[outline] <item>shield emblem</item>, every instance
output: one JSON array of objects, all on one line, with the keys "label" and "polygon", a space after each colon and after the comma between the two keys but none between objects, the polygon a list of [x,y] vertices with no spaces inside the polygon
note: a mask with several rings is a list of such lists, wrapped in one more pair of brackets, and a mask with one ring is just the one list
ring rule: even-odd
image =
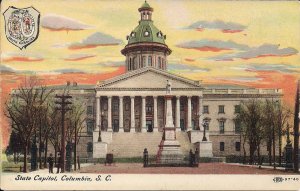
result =
[{"label": "shield emblem", "polygon": [[10,42],[21,49],[25,48],[30,44],[34,42],[38,37],[39,31],[40,14],[35,8],[31,7],[23,8],[21,9],[11,6],[3,13],[5,21],[5,33],[8,41]]}]

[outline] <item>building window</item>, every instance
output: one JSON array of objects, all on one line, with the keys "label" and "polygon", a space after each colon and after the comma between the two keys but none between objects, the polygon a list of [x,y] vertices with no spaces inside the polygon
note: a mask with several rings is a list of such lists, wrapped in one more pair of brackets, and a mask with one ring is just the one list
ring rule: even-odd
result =
[{"label": "building window", "polygon": [[137,60],[135,56],[132,61],[132,68],[133,70],[137,69],[137,61],[135,60]]},{"label": "building window", "polygon": [[118,111],[119,109],[119,104],[116,102],[114,102],[113,105],[113,109],[114,111]]},{"label": "building window", "polygon": [[235,142],[235,149],[236,151],[240,151],[241,146],[240,142]]},{"label": "building window", "polygon": [[94,125],[93,121],[89,120],[87,122],[87,133],[88,135],[92,135],[93,133]]},{"label": "building window", "polygon": [[192,120],[192,129],[195,130],[195,120]]},{"label": "building window", "polygon": [[182,103],[180,103],[180,111],[184,111],[184,104]]},{"label": "building window", "polygon": [[151,34],[150,33],[149,31],[145,31],[144,34],[145,37],[147,37]]},{"label": "building window", "polygon": [[161,57],[158,57],[158,61],[159,69],[162,69]]},{"label": "building window", "polygon": [[93,143],[92,142],[88,142],[87,145],[87,152],[93,152]]},{"label": "building window", "polygon": [[148,56],[148,66],[152,66],[152,56]]},{"label": "building window", "polygon": [[103,106],[104,111],[107,111],[108,107],[108,104],[106,103],[104,103]]},{"label": "building window", "polygon": [[180,125],[181,131],[184,131],[185,130],[185,126],[184,119],[180,119]]},{"label": "building window", "polygon": [[239,120],[235,120],[235,133],[238,134],[241,132],[241,122]]},{"label": "building window", "polygon": [[114,119],[113,122],[113,132],[118,132],[119,130],[119,120],[118,119]]},{"label": "building window", "polygon": [[142,67],[145,67],[146,65],[146,56],[142,56]]},{"label": "building window", "polygon": [[146,105],[146,113],[147,115],[151,115],[152,113],[153,108],[152,105]]},{"label": "building window", "polygon": [[209,112],[209,106],[208,105],[204,105],[203,108],[203,112],[204,114],[208,114]]},{"label": "building window", "polygon": [[225,124],[225,121],[221,120],[223,121],[219,121],[219,128],[220,134],[224,134],[225,130],[224,131],[225,126],[224,128]]},{"label": "building window", "polygon": [[93,107],[91,106],[87,106],[87,113],[88,115],[92,115],[93,113]]},{"label": "building window", "polygon": [[219,105],[219,112],[217,113],[225,113],[224,106],[225,105]]},{"label": "building window", "polygon": [[240,113],[241,106],[239,105],[235,105],[235,113]]},{"label": "building window", "polygon": [[130,34],[131,37],[135,37],[136,32],[135,34],[135,32],[131,32],[131,36]]},{"label": "building window", "polygon": [[225,143],[224,142],[220,142],[220,151],[224,151],[225,145]]},{"label": "building window", "polygon": [[191,110],[193,111],[195,107],[195,104],[193,103],[191,103]]},{"label": "building window", "polygon": [[125,110],[128,111],[129,109],[129,104],[127,102],[125,105]]}]

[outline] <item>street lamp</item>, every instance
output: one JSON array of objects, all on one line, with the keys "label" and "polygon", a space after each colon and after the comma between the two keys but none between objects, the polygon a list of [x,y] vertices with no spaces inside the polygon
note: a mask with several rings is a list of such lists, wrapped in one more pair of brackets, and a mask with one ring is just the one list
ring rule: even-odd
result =
[{"label": "street lamp", "polygon": [[208,127],[208,123],[206,120],[202,122],[202,125],[204,129],[203,133],[203,137],[202,141],[207,141],[206,134],[206,128]]}]

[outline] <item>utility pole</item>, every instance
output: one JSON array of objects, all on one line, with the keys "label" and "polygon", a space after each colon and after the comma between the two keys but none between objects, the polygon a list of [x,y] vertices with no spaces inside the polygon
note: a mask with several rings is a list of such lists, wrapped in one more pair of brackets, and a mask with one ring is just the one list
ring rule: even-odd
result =
[{"label": "utility pole", "polygon": [[60,95],[56,95],[55,98],[60,99],[59,101],[55,101],[55,105],[56,104],[60,106],[55,109],[60,110],[61,110],[62,117],[61,120],[62,120],[61,123],[62,130],[61,135],[61,151],[60,155],[61,157],[61,161],[59,161],[61,165],[61,172],[64,173],[65,171],[65,161],[66,157],[65,146],[65,127],[64,123],[65,119],[65,115],[67,111],[71,110],[72,109],[68,108],[68,105],[73,103],[67,100],[72,98],[72,96],[67,95],[64,94]]},{"label": "utility pole", "polygon": [[299,114],[299,91],[300,79],[297,84],[296,93],[295,105],[294,120],[294,151],[293,155],[294,159],[294,172],[298,173],[299,171],[299,118],[300,116],[298,116]]}]

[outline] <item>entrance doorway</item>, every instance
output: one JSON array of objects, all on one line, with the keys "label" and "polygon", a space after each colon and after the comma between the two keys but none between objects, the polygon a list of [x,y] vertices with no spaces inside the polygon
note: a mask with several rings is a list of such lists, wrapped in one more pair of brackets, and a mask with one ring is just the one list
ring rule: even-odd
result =
[{"label": "entrance doorway", "polygon": [[147,132],[153,132],[153,125],[152,120],[146,120],[146,124]]},{"label": "entrance doorway", "polygon": [[118,119],[114,119],[113,122],[113,130],[114,132],[118,132],[119,130],[119,120]]},{"label": "entrance doorway", "polygon": [[181,131],[184,131],[185,129],[185,124],[184,119],[180,119],[180,125]]}]

